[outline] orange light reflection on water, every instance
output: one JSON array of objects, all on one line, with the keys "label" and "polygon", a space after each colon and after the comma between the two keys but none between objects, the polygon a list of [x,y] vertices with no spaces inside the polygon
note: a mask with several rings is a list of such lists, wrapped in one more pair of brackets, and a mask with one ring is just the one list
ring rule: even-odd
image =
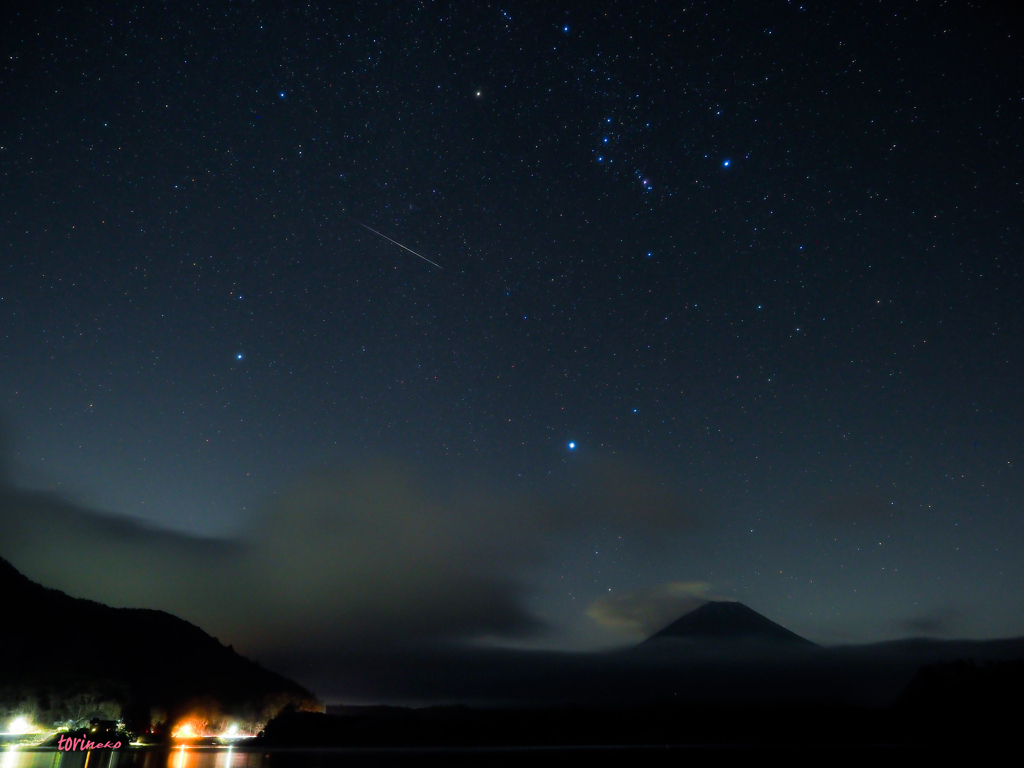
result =
[{"label": "orange light reflection on water", "polygon": [[157,748],[128,749],[115,751],[107,749],[86,751],[66,752],[49,749],[19,749],[15,747],[0,748],[0,768],[270,768],[263,753],[257,750],[251,751],[233,746],[216,746],[180,744],[167,751]]},{"label": "orange light reflection on water", "polygon": [[263,768],[264,761],[262,752],[256,751],[239,750],[232,746],[225,747],[193,746],[182,744],[174,747],[169,755],[166,768]]}]

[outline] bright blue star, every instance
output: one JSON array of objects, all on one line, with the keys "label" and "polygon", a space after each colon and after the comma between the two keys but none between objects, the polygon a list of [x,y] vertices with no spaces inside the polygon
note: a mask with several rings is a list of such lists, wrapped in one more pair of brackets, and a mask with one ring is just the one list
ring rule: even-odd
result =
[{"label": "bright blue star", "polygon": [[240,361],[244,359],[244,357],[243,353],[237,353],[236,355],[236,359]]},{"label": "bright blue star", "polygon": [[279,93],[279,97],[283,99],[284,98],[286,97],[285,91],[284,93],[283,91]]},{"label": "bright blue star", "polygon": [[568,448],[571,450],[575,450],[576,446],[576,444],[573,440],[568,443]]},{"label": "bright blue star", "polygon": [[723,167],[729,167],[731,163],[731,160],[727,159],[723,161]]},{"label": "bright blue star", "polygon": [[603,156],[598,156],[597,161],[599,162],[603,162]]},{"label": "bright blue star", "polygon": [[569,25],[568,27],[567,25],[563,27],[563,32],[568,33],[569,29]]}]

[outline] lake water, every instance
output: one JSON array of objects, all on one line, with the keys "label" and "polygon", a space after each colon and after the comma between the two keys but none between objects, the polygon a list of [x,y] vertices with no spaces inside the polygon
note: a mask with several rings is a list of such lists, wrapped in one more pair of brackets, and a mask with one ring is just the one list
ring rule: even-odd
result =
[{"label": "lake water", "polygon": [[[0,768],[343,768],[443,766],[484,768],[514,766],[537,768],[583,764],[590,768],[597,766],[722,766],[748,763],[752,760],[785,759],[792,765],[861,765],[868,759],[875,765],[906,765],[907,761],[931,757],[931,750],[916,746],[820,745],[804,747],[792,745],[740,746],[704,745],[670,747],[653,745],[644,747],[595,747],[488,749],[295,749],[255,750],[251,748],[210,747],[134,748],[122,751],[100,750],[72,753],[40,748],[8,748],[0,752]],[[948,749],[942,755],[950,757]]]}]

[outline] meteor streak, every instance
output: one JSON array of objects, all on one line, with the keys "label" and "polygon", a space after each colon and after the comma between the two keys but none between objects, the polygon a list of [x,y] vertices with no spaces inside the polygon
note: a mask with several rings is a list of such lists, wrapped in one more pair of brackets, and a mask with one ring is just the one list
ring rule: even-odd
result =
[{"label": "meteor streak", "polygon": [[355,222],[359,224],[370,231],[396,245],[439,269],[443,269],[443,267],[409,248],[376,230],[361,222],[357,221]]}]

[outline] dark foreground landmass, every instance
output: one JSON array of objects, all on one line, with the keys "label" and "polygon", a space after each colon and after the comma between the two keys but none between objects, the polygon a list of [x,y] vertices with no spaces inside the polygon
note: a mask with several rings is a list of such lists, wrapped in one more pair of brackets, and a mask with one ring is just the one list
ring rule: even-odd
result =
[{"label": "dark foreground landmass", "polygon": [[177,716],[197,709],[257,721],[271,716],[288,704],[298,707],[317,706],[314,695],[298,684],[247,659],[188,622],[158,610],[119,609],[67,595],[32,582],[6,561],[0,558],[0,607],[7,619],[0,635],[0,710],[34,711],[39,722],[75,720],[100,707],[116,707],[131,730],[142,732],[148,728],[154,713],[172,721]]}]

